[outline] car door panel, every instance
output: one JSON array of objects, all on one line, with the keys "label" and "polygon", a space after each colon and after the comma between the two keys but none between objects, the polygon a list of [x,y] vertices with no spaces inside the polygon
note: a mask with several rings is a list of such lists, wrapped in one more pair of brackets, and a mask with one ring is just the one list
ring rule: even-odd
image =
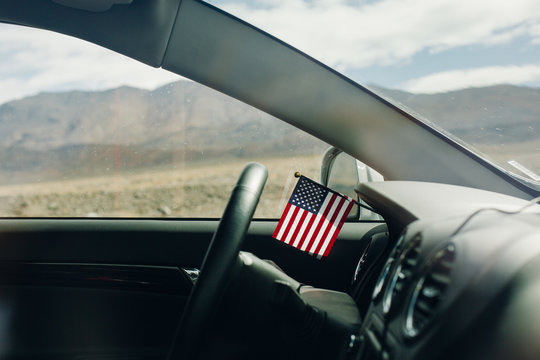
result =
[{"label": "car door panel", "polygon": [[[69,263],[146,265],[158,266],[199,267],[212,236],[218,224],[217,220],[114,220],[58,219],[54,220],[28,219],[5,220],[0,221],[0,262]],[[298,277],[300,281],[310,284],[346,290],[356,264],[372,233],[385,231],[385,227],[378,222],[345,223],[329,257],[321,260],[273,239],[271,235],[276,225],[276,221],[254,221],[250,227],[243,249],[252,252],[262,258],[271,259],[293,276]]]},{"label": "car door panel", "polygon": [[137,353],[137,358],[157,357],[162,358],[166,355],[184,305],[187,298],[185,294],[166,293],[149,290],[144,291],[104,288],[97,284],[91,287],[51,284],[46,282],[41,284],[26,285],[1,283],[0,288],[0,299],[2,318],[1,325],[4,338],[0,356],[4,359],[61,358],[79,359],[105,356],[110,359],[117,358],[121,359]]},{"label": "car door panel", "polygon": [[[199,267],[218,222],[213,220],[148,220],[24,219],[10,220],[0,220],[0,331],[10,335],[5,338],[1,358],[120,359],[129,358],[152,359],[165,357],[192,285],[190,280],[180,268]],[[307,284],[330,287],[339,290],[348,290],[355,265],[373,234],[385,231],[385,226],[378,223],[346,223],[329,257],[321,260],[271,238],[276,221],[254,221],[249,230],[243,249],[264,258],[271,259],[290,275]]]}]

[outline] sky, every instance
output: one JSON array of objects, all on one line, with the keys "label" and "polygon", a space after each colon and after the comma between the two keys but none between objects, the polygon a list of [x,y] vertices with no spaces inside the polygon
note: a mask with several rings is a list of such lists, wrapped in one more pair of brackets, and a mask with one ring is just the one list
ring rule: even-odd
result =
[{"label": "sky", "polygon": [[[375,85],[418,93],[434,93],[506,83],[540,88],[540,0],[256,0],[211,0],[209,2],[247,21],[296,47],[361,84]],[[76,89],[99,90],[125,85],[151,89],[182,78],[165,70],[155,69],[85,42],[49,32],[7,25],[0,25],[0,103],[46,91],[60,91]]]}]

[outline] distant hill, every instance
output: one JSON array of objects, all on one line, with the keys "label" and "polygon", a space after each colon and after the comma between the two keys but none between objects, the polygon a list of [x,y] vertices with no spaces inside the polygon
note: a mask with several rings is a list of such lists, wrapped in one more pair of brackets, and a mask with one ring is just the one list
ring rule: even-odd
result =
[{"label": "distant hill", "polygon": [[95,144],[103,145],[140,146],[163,149],[187,149],[191,151],[210,151],[229,152],[250,151],[271,152],[275,146],[290,145],[294,147],[313,146],[313,142],[300,135],[300,131],[280,121],[272,120],[270,116],[216,91],[192,82],[179,81],[150,91],[128,87],[96,92],[73,91],[60,93],[45,93],[4,104],[0,108],[0,147],[23,147],[29,150],[50,150],[62,147]]},{"label": "distant hill", "polygon": [[[37,174],[44,179],[64,174],[75,176],[113,169],[140,168],[156,165],[173,165],[182,161],[215,159],[253,155],[273,155],[287,150],[292,154],[320,153],[327,145],[297,129],[236,100],[193,82],[179,81],[151,91],[127,87],[95,92],[75,91],[56,93],[44,93],[0,105],[0,184],[35,180]],[[424,95],[373,87],[375,91],[386,95],[421,114],[426,118],[469,143],[489,146],[502,143],[517,144],[528,141],[537,141],[540,127],[540,89],[502,85],[483,88],[474,88],[440,94]]]},{"label": "distant hill", "polygon": [[169,166],[186,161],[282,154],[304,154],[319,153],[327,147],[324,143],[291,126],[228,96],[193,82],[179,81],[151,91],[127,87],[95,92],[75,91],[56,93],[44,93],[0,105],[0,183],[10,183],[35,179],[37,173],[46,178],[55,178],[58,174],[79,175],[104,172],[109,169],[129,169],[153,166]]},{"label": "distant hill", "polygon": [[395,100],[418,113],[433,123],[449,131],[469,144],[478,145],[491,145],[505,143],[517,143],[529,141],[538,141],[540,137],[540,89],[507,85],[499,85],[483,88],[472,88],[444,93],[427,95],[423,94],[414,94],[402,91],[386,89],[374,86],[374,90]]}]

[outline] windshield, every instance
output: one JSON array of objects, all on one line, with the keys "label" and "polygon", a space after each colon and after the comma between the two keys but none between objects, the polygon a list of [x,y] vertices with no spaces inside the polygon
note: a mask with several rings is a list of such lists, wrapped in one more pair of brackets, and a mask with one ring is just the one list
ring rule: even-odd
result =
[{"label": "windshield", "polygon": [[481,0],[476,1],[452,0],[386,0],[354,1],[342,0],[289,0],[285,1],[247,0],[213,0],[212,3],[273,34],[395,103],[408,109],[412,114],[438,128],[473,151],[508,171],[534,182],[540,180],[540,91],[540,2],[533,0],[499,1]]},{"label": "windshield", "polygon": [[230,97],[161,69],[155,69],[92,44],[52,32],[4,24],[0,28],[0,197],[0,217],[156,217],[217,218],[221,216],[232,189],[244,165],[251,160],[263,163],[269,170],[269,177],[255,216],[259,218],[279,218],[294,185],[294,172],[299,172],[318,181],[322,156],[329,145],[269,115]]},{"label": "windshield", "polygon": [[[298,171],[318,181],[322,155],[329,145],[252,107],[198,84],[161,69],[154,69],[84,41],[45,31],[3,24],[0,30],[0,216],[133,217],[219,217],[242,165],[249,161],[260,161],[269,167],[270,177],[256,214],[260,217],[279,218],[294,184],[294,173]],[[273,34],[395,103],[403,104],[410,112],[506,170],[532,181],[540,181],[540,141],[538,136],[540,97],[540,2],[523,0],[510,3],[489,1],[373,0],[356,2],[345,0],[295,0],[279,1],[257,0],[212,0],[213,4]]]}]

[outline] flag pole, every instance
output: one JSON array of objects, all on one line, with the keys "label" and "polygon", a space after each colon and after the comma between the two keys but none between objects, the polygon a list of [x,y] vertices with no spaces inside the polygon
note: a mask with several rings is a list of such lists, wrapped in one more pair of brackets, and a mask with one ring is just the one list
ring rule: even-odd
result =
[{"label": "flag pole", "polygon": [[301,174],[299,171],[296,171],[294,175],[296,178],[300,178]]}]

